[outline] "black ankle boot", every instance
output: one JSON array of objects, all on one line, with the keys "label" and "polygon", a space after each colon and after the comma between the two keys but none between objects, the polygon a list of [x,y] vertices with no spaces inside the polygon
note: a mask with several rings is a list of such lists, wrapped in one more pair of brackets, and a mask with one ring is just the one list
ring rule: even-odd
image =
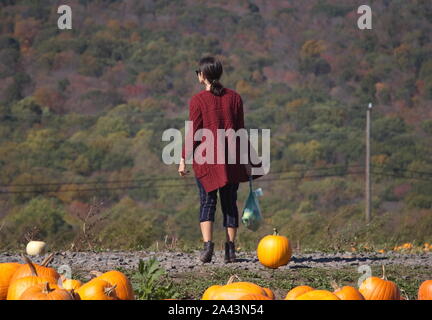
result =
[{"label": "black ankle boot", "polygon": [[225,243],[225,260],[224,258],[225,263],[230,263],[235,262],[236,258],[235,250],[235,246],[234,242],[230,241]]},{"label": "black ankle boot", "polygon": [[214,249],[214,243],[210,241],[204,243],[204,250],[200,252],[202,253],[200,255],[200,259],[203,263],[207,263],[211,262]]}]

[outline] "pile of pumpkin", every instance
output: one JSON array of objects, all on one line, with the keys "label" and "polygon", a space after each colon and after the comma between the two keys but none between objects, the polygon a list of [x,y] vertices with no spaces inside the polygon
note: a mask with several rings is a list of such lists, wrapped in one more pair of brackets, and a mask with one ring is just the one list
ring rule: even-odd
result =
[{"label": "pile of pumpkin", "polygon": [[[400,290],[394,282],[387,280],[384,265],[383,267],[383,278],[370,277],[363,281],[358,290],[351,286],[344,286],[341,288],[334,282],[332,283],[333,291],[323,290],[316,290],[309,286],[299,286],[294,288],[287,293],[285,300],[405,300],[401,295]],[[275,296],[271,289],[262,287],[250,282],[233,282],[235,277],[231,277],[226,285],[214,285],[208,288],[202,296],[202,300],[274,300]],[[273,235],[268,235],[261,239],[257,248],[257,253],[258,259],[262,265],[268,268],[275,269],[287,264],[291,260],[292,251],[289,239],[278,234],[277,229],[274,229]],[[421,285],[418,292],[418,300],[432,300],[432,280],[428,280]]]},{"label": "pile of pumpkin", "polygon": [[[298,286],[289,291],[284,300],[407,300],[401,294],[399,289],[395,283],[386,279],[384,270],[383,278],[374,277],[370,277],[363,281],[359,289],[349,286],[338,287],[334,281],[332,284],[334,291],[322,290],[318,290],[306,285]],[[241,281],[233,283],[233,279],[237,276],[232,276],[226,285],[214,285],[205,290],[201,300],[275,300],[275,296],[271,289],[262,287],[254,283]],[[432,300],[432,280],[426,280],[420,287],[418,291],[418,300]]]},{"label": "pile of pumpkin", "polygon": [[418,251],[416,252],[422,251],[427,252],[432,251],[432,245],[428,243],[424,243],[423,246],[424,247],[420,246],[417,247],[415,246],[411,243],[405,243],[399,246],[395,246],[393,249],[393,251],[399,252],[414,251]]},{"label": "pile of pumpkin", "polygon": [[[394,252],[409,253],[419,253],[423,252],[427,253],[432,251],[432,244],[426,242],[422,245],[415,245],[411,243],[405,243],[401,245],[394,246],[393,248],[389,249],[385,249],[375,250],[377,251],[376,252],[384,254],[384,253],[394,251]],[[364,250],[369,251],[375,251],[372,247],[368,245],[364,245],[364,246],[355,247],[351,247],[351,252],[355,252]]]},{"label": "pile of pumpkin", "polygon": [[134,294],[130,281],[123,273],[114,270],[103,273],[92,272],[97,276],[84,284],[78,280],[68,279],[62,276],[54,269],[48,266],[54,256],[51,254],[39,265],[31,261],[27,256],[23,256],[25,260],[25,264],[15,263],[0,263],[0,300],[107,300],[134,300]]}]

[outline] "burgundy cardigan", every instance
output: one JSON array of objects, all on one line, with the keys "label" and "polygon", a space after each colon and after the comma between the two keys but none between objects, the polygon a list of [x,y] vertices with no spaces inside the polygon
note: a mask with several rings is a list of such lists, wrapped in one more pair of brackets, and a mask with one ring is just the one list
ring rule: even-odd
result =
[{"label": "burgundy cardigan", "polygon": [[[240,163],[239,150],[239,144],[237,144],[237,158],[235,164],[228,164],[228,143],[226,139],[226,159],[225,164],[217,164],[217,153],[216,149],[217,145],[217,129],[232,129],[236,130],[244,128],[244,122],[243,103],[240,95],[233,90],[225,88],[223,96],[215,96],[209,91],[204,90],[193,96],[190,101],[189,108],[189,120],[193,122],[193,137],[198,129],[209,129],[213,134],[215,147],[214,156],[214,164],[205,163],[201,164],[197,164],[194,157],[192,166],[196,177],[202,184],[206,192],[210,192],[224,186],[229,183],[236,183],[249,181],[245,165]],[[192,155],[192,150],[186,150],[186,145],[183,145],[182,155],[183,159]],[[193,143],[193,153],[205,139],[204,137],[203,141],[197,141]],[[191,139],[192,130],[185,139]],[[205,158],[205,151],[203,155]]]}]

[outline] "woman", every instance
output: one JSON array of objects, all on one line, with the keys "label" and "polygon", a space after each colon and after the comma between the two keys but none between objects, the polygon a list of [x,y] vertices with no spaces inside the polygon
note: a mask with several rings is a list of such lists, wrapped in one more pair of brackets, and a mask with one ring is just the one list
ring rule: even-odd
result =
[{"label": "woman", "polygon": [[[226,229],[225,258],[225,263],[235,262],[235,246],[234,242],[239,224],[239,214],[237,206],[237,192],[240,182],[248,182],[251,169],[249,165],[240,164],[238,155],[234,164],[229,163],[219,163],[215,160],[213,164],[209,163],[199,164],[193,159],[193,165],[200,196],[200,226],[204,242],[204,249],[201,253],[200,260],[205,263],[211,261],[214,249],[214,244],[212,240],[213,226],[218,194],[219,194],[223,216],[223,224]],[[220,81],[223,71],[222,63],[213,57],[204,57],[199,63],[199,68],[196,72],[199,83],[203,85],[205,89],[192,97],[189,108],[189,120],[193,122],[193,129],[188,133],[194,137],[198,129],[208,129],[213,133],[215,150],[213,159],[217,159],[217,129],[231,129],[238,130],[244,128],[243,104],[240,95],[233,90],[223,87]],[[181,177],[189,173],[185,167],[185,159],[192,155],[199,145],[205,141],[204,137],[202,141],[194,142],[191,151],[183,147],[182,157],[178,171]]]}]

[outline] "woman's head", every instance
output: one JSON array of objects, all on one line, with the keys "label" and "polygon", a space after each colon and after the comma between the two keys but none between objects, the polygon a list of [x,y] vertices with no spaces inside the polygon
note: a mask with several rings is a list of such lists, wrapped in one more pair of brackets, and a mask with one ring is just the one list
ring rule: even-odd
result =
[{"label": "woman's head", "polygon": [[210,90],[214,95],[221,96],[224,89],[222,85],[219,81],[223,73],[223,68],[221,62],[213,57],[205,57],[200,60],[199,64],[199,68],[196,72],[198,76],[201,83],[206,83],[206,79],[210,85]]}]

